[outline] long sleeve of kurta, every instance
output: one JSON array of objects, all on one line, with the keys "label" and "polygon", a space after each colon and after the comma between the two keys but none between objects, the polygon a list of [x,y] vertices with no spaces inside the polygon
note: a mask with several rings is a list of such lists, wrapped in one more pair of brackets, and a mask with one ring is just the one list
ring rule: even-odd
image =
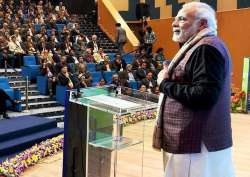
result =
[{"label": "long sleeve of kurta", "polygon": [[193,109],[207,109],[214,105],[218,99],[222,86],[224,82],[225,74],[225,61],[223,57],[219,51],[215,48],[209,45],[201,45],[193,52],[188,61],[185,67],[186,77],[187,82],[180,82],[172,80],[168,80],[166,79],[161,82],[160,87],[160,91],[169,97],[175,99],[181,103]]}]

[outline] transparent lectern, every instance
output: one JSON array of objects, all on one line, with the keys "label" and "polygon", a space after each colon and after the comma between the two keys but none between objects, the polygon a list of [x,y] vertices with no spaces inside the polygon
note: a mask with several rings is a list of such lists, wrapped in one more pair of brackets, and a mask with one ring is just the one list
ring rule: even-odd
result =
[{"label": "transparent lectern", "polygon": [[65,107],[65,121],[64,154],[63,177],[114,177],[118,176],[129,177],[129,170],[132,170],[135,177],[143,176],[143,159],[144,145],[143,147],[145,125],[143,122],[151,116],[157,107],[158,96],[152,94],[144,93],[128,88],[119,89],[113,86],[107,86],[105,87],[81,89],[80,93],[75,91],[69,91],[68,96],[69,100]]}]

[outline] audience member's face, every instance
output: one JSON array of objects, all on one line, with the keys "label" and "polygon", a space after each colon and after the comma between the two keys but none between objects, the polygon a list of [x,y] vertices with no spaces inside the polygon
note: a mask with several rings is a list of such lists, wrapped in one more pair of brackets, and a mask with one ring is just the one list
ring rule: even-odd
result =
[{"label": "audience member's face", "polygon": [[113,75],[113,82],[118,82],[119,78],[118,75]]},{"label": "audience member's face", "polygon": [[116,58],[115,60],[117,64],[121,64],[122,63],[121,58]]},{"label": "audience member's face", "polygon": [[157,61],[157,65],[156,68],[158,69],[162,69],[162,65],[160,61]]},{"label": "audience member's face", "polygon": [[17,35],[19,35],[19,30],[17,29],[13,32]]},{"label": "audience member's face", "polygon": [[141,85],[140,90],[140,92],[146,92],[147,89],[145,85]]},{"label": "audience member's face", "polygon": [[68,66],[63,66],[61,70],[62,73],[65,74],[68,72],[67,67]]},{"label": "audience member's face", "polygon": [[147,67],[147,63],[142,63],[141,68],[144,69]]},{"label": "audience member's face", "polygon": [[11,40],[14,42],[16,42],[16,37],[14,36],[12,36]]},{"label": "audience member's face", "polygon": [[105,61],[109,62],[110,60],[108,55],[107,55],[105,56],[104,57],[104,61]]},{"label": "audience member's face", "polygon": [[33,47],[31,43],[30,42],[27,44],[28,48],[32,48]]},{"label": "audience member's face", "polygon": [[56,36],[56,34],[55,30],[51,30],[51,36]]},{"label": "audience member's face", "polygon": [[92,53],[91,49],[87,49],[87,51],[86,49],[87,55],[92,55]]},{"label": "audience member's face", "polygon": [[104,86],[105,84],[105,80],[103,79],[101,79],[99,83],[100,86]]},{"label": "audience member's face", "polygon": [[74,54],[74,50],[70,50],[70,55],[73,56],[74,56],[75,52]]},{"label": "audience member's face", "polygon": [[127,65],[127,71],[130,71],[128,72],[132,71],[132,65],[128,64],[130,65]]},{"label": "audience member's face", "polygon": [[92,41],[96,41],[97,40],[97,36],[95,35],[92,36]]},{"label": "audience member's face", "polygon": [[115,57],[115,59],[117,62],[121,62],[121,55],[118,55],[118,53]]},{"label": "audience member's face", "polygon": [[144,49],[142,49],[141,52],[141,54],[146,54],[146,50]]},{"label": "audience member's face", "polygon": [[3,27],[6,28],[8,28],[8,24],[7,23],[3,23]]},{"label": "audience member's face", "polygon": [[64,55],[61,59],[61,63],[66,63],[66,57]]},{"label": "audience member's face", "polygon": [[160,93],[159,87],[157,87],[159,86],[155,87],[155,89],[154,93],[157,95],[161,94]]},{"label": "audience member's face", "polygon": [[84,61],[83,57],[81,55],[78,59],[79,63],[83,63]]},{"label": "audience member's face", "polygon": [[99,53],[103,53],[103,48],[99,48]]},{"label": "audience member's face", "polygon": [[150,80],[151,80],[153,75],[150,71],[147,75],[147,79]]},{"label": "audience member's face", "polygon": [[195,11],[191,9],[184,8],[180,10],[175,18],[174,22],[172,23],[173,31],[173,38],[172,36],[173,41],[181,43],[184,43],[194,35],[198,32],[199,28],[199,24],[197,19],[195,15]]}]

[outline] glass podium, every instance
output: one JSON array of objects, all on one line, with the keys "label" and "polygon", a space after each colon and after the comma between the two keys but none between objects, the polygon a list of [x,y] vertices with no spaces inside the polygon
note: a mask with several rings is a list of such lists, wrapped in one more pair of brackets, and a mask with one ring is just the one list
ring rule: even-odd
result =
[{"label": "glass podium", "polygon": [[158,97],[152,94],[144,93],[128,88],[123,88],[121,89],[114,86],[107,86],[105,87],[97,87],[82,89],[78,92],[74,91],[69,91],[68,95],[69,101],[66,107],[65,134],[64,167],[63,176],[68,177],[72,176],[91,177],[112,177],[129,176],[127,166],[134,166],[134,176],[138,177],[143,175],[143,159],[144,145],[143,147],[145,126],[144,121],[154,114],[155,110],[157,107]]}]

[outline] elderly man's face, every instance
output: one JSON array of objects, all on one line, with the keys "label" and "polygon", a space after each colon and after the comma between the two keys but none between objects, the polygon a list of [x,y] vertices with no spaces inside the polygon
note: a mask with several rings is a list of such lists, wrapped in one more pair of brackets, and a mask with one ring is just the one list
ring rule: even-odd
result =
[{"label": "elderly man's face", "polygon": [[198,33],[199,29],[198,21],[196,17],[195,18],[195,13],[193,10],[189,9],[181,9],[178,13],[173,23],[172,22],[173,32],[173,38],[172,36],[173,41],[181,43],[184,43],[190,39],[194,34]]},{"label": "elderly man's face", "polygon": [[96,41],[97,40],[97,36],[95,35],[92,36],[92,41]]}]

